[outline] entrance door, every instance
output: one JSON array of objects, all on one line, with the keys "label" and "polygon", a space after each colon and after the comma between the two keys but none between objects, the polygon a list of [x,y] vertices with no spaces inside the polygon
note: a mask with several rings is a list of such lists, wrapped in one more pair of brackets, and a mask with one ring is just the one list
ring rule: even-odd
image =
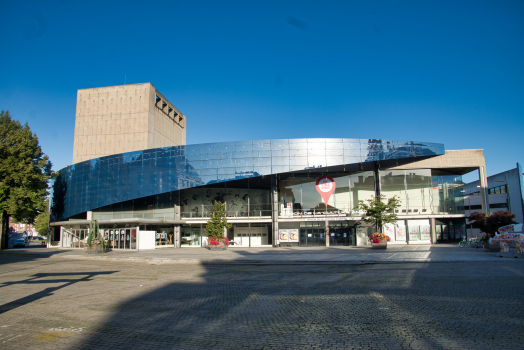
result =
[{"label": "entrance door", "polygon": [[136,229],[124,228],[105,229],[103,236],[106,241],[107,247],[113,249],[136,249]]},{"label": "entrance door", "polygon": [[330,227],[330,246],[346,246],[355,245],[355,232],[353,227],[342,226],[334,228]]}]

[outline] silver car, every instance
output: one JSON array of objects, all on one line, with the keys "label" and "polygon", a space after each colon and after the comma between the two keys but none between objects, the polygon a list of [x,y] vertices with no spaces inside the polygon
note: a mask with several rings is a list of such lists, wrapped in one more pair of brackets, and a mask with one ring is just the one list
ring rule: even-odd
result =
[{"label": "silver car", "polygon": [[15,240],[13,244],[13,246],[14,248],[19,247],[25,247],[26,245],[26,239],[24,238],[20,238],[16,240]]}]

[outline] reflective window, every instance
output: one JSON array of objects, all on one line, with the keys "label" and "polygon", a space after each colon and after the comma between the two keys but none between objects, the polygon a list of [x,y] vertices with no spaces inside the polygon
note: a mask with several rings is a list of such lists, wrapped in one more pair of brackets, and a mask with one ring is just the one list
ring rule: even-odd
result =
[{"label": "reflective window", "polygon": [[[442,144],[419,143],[408,141],[399,141],[372,139],[283,139],[217,143],[196,145],[177,146],[137,151],[103,157],[75,164],[61,170],[53,186],[52,221],[58,221],[86,211],[138,198],[220,182],[226,182],[241,178],[252,178],[257,176],[319,168],[379,160],[444,154],[444,148]],[[313,187],[305,186],[302,191],[304,201],[310,209],[317,207],[319,203]],[[422,204],[422,193],[415,200]]]}]

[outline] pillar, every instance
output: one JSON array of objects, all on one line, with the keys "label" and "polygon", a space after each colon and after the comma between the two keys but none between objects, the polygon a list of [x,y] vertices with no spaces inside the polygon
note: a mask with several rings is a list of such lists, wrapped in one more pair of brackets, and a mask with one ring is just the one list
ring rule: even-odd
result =
[{"label": "pillar", "polygon": [[436,244],[437,242],[436,231],[436,227],[435,218],[430,218],[430,223],[431,229],[430,227],[431,233],[431,242],[432,244]]},{"label": "pillar", "polygon": [[480,191],[482,210],[482,212],[488,215],[490,214],[489,209],[489,204],[488,193],[487,188],[488,184],[485,167],[482,166],[478,168],[479,177]]},{"label": "pillar", "polygon": [[330,236],[329,227],[329,221],[326,220],[325,223],[325,235],[326,243],[326,247],[328,247],[330,246],[330,242],[329,240]]},{"label": "pillar", "polygon": [[[174,233],[173,242],[174,248],[180,248],[181,244],[180,235],[180,224],[176,224],[174,227]],[[179,202],[180,196],[179,198],[180,193],[176,191],[175,195],[174,214],[174,219],[176,220],[180,220],[180,207]]]},{"label": "pillar", "polygon": [[272,235],[273,247],[278,247],[279,242],[278,239],[279,235],[278,234],[278,211],[279,205],[278,192],[277,179],[276,175],[271,175],[271,192],[272,214]]}]

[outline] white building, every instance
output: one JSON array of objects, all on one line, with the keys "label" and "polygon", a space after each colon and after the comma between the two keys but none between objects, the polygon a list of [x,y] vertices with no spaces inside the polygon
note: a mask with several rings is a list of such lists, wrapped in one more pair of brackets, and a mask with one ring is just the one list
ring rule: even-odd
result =
[{"label": "white building", "polygon": [[[488,215],[500,210],[504,211],[509,210],[517,216],[513,219],[519,223],[524,223],[524,192],[523,169],[518,162],[516,168],[494,175],[488,177],[488,186],[489,208]],[[481,212],[481,199],[480,194],[479,181],[475,181],[464,185],[464,190],[465,195],[464,202],[466,218],[474,212]],[[480,234],[480,230],[476,229],[472,229],[468,224],[467,229],[468,237],[473,237]]]}]

